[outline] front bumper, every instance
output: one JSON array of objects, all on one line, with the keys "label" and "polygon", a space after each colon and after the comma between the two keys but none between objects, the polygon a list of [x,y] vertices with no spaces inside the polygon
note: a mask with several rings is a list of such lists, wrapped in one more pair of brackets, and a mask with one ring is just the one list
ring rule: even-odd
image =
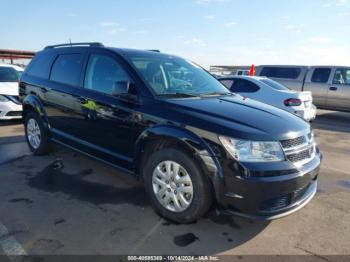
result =
[{"label": "front bumper", "polygon": [[22,117],[22,105],[17,104],[11,101],[7,101],[9,102],[0,102],[0,120],[4,120],[21,119]]},{"label": "front bumper", "polygon": [[[225,182],[218,202],[221,210],[225,213],[237,215],[254,219],[260,219],[269,220],[279,218],[295,212],[299,210],[307,204],[313,197],[317,190],[317,178],[321,161],[321,155],[318,150],[316,156],[308,163],[298,168],[285,169],[263,172],[248,171],[243,167],[229,161],[226,162],[223,170],[225,170],[224,178]],[[255,173],[255,176],[244,176],[243,173]],[[285,165],[290,165],[286,162]]]}]

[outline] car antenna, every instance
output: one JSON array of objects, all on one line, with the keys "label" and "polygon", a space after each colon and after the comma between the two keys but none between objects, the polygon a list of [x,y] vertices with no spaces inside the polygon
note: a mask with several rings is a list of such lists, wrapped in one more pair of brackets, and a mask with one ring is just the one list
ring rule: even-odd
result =
[{"label": "car antenna", "polygon": [[69,42],[72,48],[72,43],[71,38],[69,38]]}]

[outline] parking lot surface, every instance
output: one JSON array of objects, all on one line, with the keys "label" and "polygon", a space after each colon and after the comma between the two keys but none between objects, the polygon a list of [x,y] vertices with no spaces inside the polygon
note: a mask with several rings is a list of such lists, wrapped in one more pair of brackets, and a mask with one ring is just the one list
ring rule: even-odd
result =
[{"label": "parking lot surface", "polygon": [[[330,111],[320,111],[313,125],[316,135],[316,139],[324,157],[323,163],[319,179],[319,189],[314,199],[302,210],[290,216],[270,222],[262,221],[253,221],[236,217],[219,215],[214,208],[205,217],[190,225],[175,225],[161,218],[152,209],[141,185],[132,178],[108,166],[65,148],[58,146],[49,156],[37,157],[31,155],[24,140],[23,128],[20,122],[6,122],[0,124],[0,254],[13,250],[9,243],[15,243],[28,254],[38,255],[49,254],[202,254],[210,255],[225,254],[303,254],[314,255],[321,259],[325,256],[336,254],[350,254],[350,114]],[[6,234],[1,230],[1,226],[7,230]]]}]

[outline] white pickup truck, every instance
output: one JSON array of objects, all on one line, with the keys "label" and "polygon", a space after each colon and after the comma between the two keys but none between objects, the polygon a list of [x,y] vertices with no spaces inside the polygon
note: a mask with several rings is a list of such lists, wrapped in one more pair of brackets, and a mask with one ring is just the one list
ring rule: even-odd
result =
[{"label": "white pickup truck", "polygon": [[312,92],[314,104],[319,108],[343,111],[350,111],[350,67],[338,66],[293,66],[285,65],[281,66],[273,65],[262,65],[256,67],[255,75],[268,77],[285,85],[290,89],[300,91],[310,91]]}]

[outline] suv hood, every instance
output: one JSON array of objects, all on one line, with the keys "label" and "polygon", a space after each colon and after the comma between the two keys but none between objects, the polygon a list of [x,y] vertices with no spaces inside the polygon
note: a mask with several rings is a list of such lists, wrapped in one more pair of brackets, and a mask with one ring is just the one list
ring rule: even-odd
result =
[{"label": "suv hood", "polygon": [[6,95],[17,96],[19,95],[19,91],[18,82],[0,82],[0,95]]},{"label": "suv hood", "polygon": [[181,119],[181,122],[191,127],[203,129],[214,133],[236,138],[254,140],[260,140],[264,141],[271,140],[280,140],[293,138],[310,132],[310,125],[299,117],[280,109],[239,95],[230,96],[187,99],[175,99],[165,101],[171,105],[171,108],[177,112],[177,118]]}]

